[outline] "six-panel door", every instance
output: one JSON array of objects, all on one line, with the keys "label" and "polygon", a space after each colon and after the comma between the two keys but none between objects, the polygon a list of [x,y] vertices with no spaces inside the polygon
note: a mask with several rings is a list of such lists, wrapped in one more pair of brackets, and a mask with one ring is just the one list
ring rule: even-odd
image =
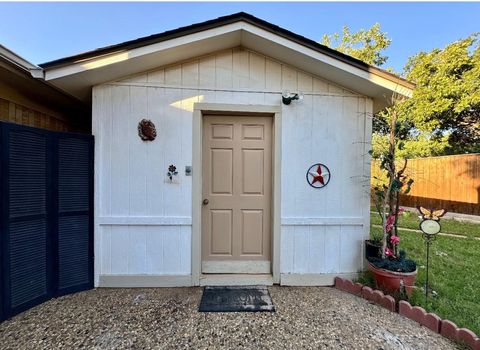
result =
[{"label": "six-panel door", "polygon": [[271,236],[272,142],[272,118],[255,116],[216,116],[204,116],[203,127],[203,148],[202,152],[203,178],[202,190],[203,194],[202,225],[202,273],[270,273]]}]

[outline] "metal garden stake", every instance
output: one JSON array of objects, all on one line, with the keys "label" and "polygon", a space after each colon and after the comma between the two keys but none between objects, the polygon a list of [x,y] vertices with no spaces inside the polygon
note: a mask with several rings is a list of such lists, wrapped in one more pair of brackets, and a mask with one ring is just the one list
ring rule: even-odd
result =
[{"label": "metal garden stake", "polygon": [[425,306],[427,307],[429,287],[429,254],[430,246],[437,236],[441,229],[440,222],[439,224],[440,219],[446,212],[444,209],[436,210],[435,211],[426,209],[421,206],[417,208],[422,216],[422,220],[420,224],[420,228],[423,233],[424,238],[426,247],[426,271],[425,294]]}]

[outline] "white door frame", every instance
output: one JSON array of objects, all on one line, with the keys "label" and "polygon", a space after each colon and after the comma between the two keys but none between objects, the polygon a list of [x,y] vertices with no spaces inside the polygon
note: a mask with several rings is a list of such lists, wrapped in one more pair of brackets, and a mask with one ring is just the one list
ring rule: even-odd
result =
[{"label": "white door frame", "polygon": [[242,115],[268,115],[273,116],[273,125],[272,170],[273,178],[272,201],[272,271],[274,283],[280,283],[280,216],[281,210],[280,206],[281,186],[281,105],[261,105],[223,104],[209,103],[195,103],[193,113],[192,171],[192,285],[200,285],[201,265],[201,237],[202,185],[202,143],[203,115],[207,114]]}]

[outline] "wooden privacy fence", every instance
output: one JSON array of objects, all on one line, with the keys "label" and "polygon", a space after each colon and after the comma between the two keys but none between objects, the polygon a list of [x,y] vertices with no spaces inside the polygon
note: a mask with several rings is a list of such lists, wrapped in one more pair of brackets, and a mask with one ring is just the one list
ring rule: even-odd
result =
[{"label": "wooden privacy fence", "polygon": [[[415,180],[410,193],[401,197],[401,205],[412,207],[420,205],[430,208],[444,208],[448,211],[452,212],[476,215],[480,215],[480,154],[466,154],[449,156],[409,159],[406,173]],[[375,159],[372,163],[372,184],[376,181],[374,177],[382,177],[381,173],[379,169],[379,162]]]}]

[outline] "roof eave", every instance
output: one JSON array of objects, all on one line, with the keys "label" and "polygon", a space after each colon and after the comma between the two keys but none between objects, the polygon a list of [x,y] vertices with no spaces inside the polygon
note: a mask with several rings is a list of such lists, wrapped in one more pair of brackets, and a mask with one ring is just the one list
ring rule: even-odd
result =
[{"label": "roof eave", "polygon": [[[240,32],[241,40],[250,35],[250,45],[259,47],[246,47],[261,53],[262,48],[255,43],[253,36],[260,41],[274,46],[278,49],[282,47],[284,59],[289,59],[288,53],[298,58],[301,52],[309,57],[310,67],[317,62],[323,64],[323,72],[328,74],[328,64],[335,69],[349,71],[358,81],[351,84],[361,88],[357,92],[362,93],[361,89],[369,93],[363,93],[376,99],[381,99],[380,95],[391,95],[391,93],[399,93],[407,97],[411,97],[414,84],[400,77],[376,67],[371,66],[363,62],[296,34],[245,13],[240,13],[205,22],[103,48],[89,52],[42,64],[45,71],[46,79],[54,83],[69,76],[73,77],[83,75],[87,78],[89,74],[88,70],[95,69],[98,75],[107,73],[104,82],[115,80],[123,77],[114,75],[112,71],[123,71],[123,76],[140,73],[140,70],[128,72],[117,67],[126,65],[122,62],[129,60],[129,67],[136,60],[138,69],[142,68],[138,63],[144,56],[146,61],[154,55],[168,56],[168,48],[172,48],[174,44],[181,45],[195,45],[195,40],[210,40],[224,38],[230,33],[231,46],[235,44],[239,37],[233,37],[231,33]],[[367,80],[370,88],[361,86],[360,78]],[[348,88],[348,81],[344,73],[343,85]],[[103,83],[93,78],[91,86]],[[65,86],[73,86],[73,81],[64,81]],[[145,67],[144,71],[153,67]],[[304,64],[304,69],[309,66]]]},{"label": "roof eave", "polygon": [[400,84],[413,89],[416,86],[412,83],[385,70],[369,65],[362,61],[333,49],[307,38],[270,23],[261,19],[244,12],[240,12],[234,14],[179,28],[161,33],[124,42],[71,56],[40,64],[41,67],[46,69],[76,62],[92,58],[119,52],[183,36],[197,32],[241,21],[246,22],[289,39],[310,47],[322,53],[356,66],[369,72],[396,81]]}]

